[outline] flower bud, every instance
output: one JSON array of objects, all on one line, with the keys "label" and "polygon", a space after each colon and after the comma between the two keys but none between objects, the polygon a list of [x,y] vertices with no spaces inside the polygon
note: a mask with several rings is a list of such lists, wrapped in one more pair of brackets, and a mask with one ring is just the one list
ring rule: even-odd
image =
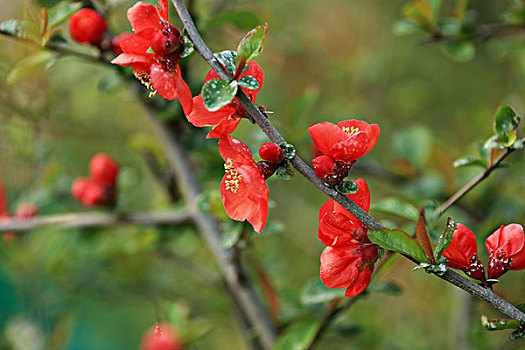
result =
[{"label": "flower bud", "polygon": [[279,163],[283,161],[284,157],[284,153],[283,151],[277,144],[269,142],[266,142],[260,147],[259,152],[260,157],[264,160],[270,162],[275,163]]},{"label": "flower bud", "polygon": [[338,178],[336,174],[336,164],[334,160],[331,156],[323,155],[315,158],[312,161],[313,168],[316,174],[320,179],[329,184],[335,184],[338,182]]},{"label": "flower bud", "polygon": [[112,157],[104,153],[99,153],[92,157],[89,166],[90,174],[94,180],[99,182],[104,185],[115,186],[119,169],[118,165]]},{"label": "flower bud", "polygon": [[37,216],[39,212],[37,207],[32,203],[20,203],[22,204],[18,205],[16,213],[16,217],[22,219],[31,218]]},{"label": "flower bud", "polygon": [[141,346],[141,350],[180,350],[183,348],[181,342],[176,334],[172,329],[172,326],[169,324],[161,324],[163,325],[156,324],[155,327],[147,331],[142,340]]},{"label": "flower bud", "polygon": [[72,194],[75,199],[79,201],[81,201],[86,190],[89,186],[92,180],[86,177],[81,177],[83,178],[79,178],[75,179],[72,185]]},{"label": "flower bud", "polygon": [[75,199],[81,203],[86,206],[92,206],[101,205],[105,203],[106,191],[103,185],[94,181],[89,178],[78,178],[73,182],[72,189],[72,194]]},{"label": "flower bud", "polygon": [[95,45],[99,44],[104,35],[106,28],[106,22],[94,9],[82,9],[70,17],[70,24],[69,29],[72,38],[79,43],[89,43]]},{"label": "flower bud", "polygon": [[178,30],[175,26],[168,22],[163,21],[161,30],[156,31],[151,41],[151,46],[156,55],[166,56],[167,55],[174,54],[181,49],[181,45],[183,42],[183,38]]}]

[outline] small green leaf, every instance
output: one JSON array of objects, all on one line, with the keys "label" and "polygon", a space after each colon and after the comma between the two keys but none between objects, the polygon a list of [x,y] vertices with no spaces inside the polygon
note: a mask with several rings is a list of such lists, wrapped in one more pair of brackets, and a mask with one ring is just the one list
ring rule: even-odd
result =
[{"label": "small green leaf", "polygon": [[372,211],[396,216],[412,221],[416,221],[419,216],[418,209],[411,204],[396,198],[384,198],[384,199],[372,205],[370,209]]},{"label": "small green leaf", "polygon": [[402,10],[404,15],[411,20],[420,25],[420,27],[427,31],[431,32],[435,32],[435,21],[434,12],[432,6],[428,1],[424,0],[413,0],[403,6]]},{"label": "small green leaf", "polygon": [[476,48],[473,43],[469,41],[462,40],[460,41],[455,41],[449,42],[444,45],[445,53],[452,59],[457,62],[464,63],[471,61],[475,57],[476,53]]},{"label": "small green leaf", "polygon": [[241,237],[243,229],[243,224],[235,224],[234,226],[229,229],[224,231],[221,237],[221,243],[223,247],[227,249],[231,248],[236,245]]},{"label": "small green leaf", "polygon": [[15,19],[11,19],[0,23],[0,32],[15,36],[22,36],[24,31],[24,22]]},{"label": "small green leaf", "polygon": [[247,75],[242,77],[238,80],[238,84],[243,87],[249,89],[254,90],[259,89],[260,86],[258,81],[252,76]]},{"label": "small green leaf", "polygon": [[377,229],[368,231],[368,236],[371,241],[386,249],[396,251],[407,254],[421,262],[427,262],[428,260],[423,250],[414,239],[413,239],[404,231],[397,229],[393,230],[385,229]]},{"label": "small green leaf", "polygon": [[512,131],[516,129],[520,121],[520,118],[515,112],[512,108],[506,105],[501,105],[496,112],[494,122],[494,129],[498,137],[506,143],[509,141],[509,135],[506,131]]},{"label": "small green leaf", "polygon": [[237,91],[238,85],[236,81],[229,82],[219,79],[212,79],[206,83],[203,87],[201,92],[204,103],[206,109],[212,112],[216,111],[232,102],[233,99]]},{"label": "small green leaf", "polygon": [[273,350],[300,350],[307,349],[311,343],[319,327],[321,320],[320,318],[308,318],[310,319],[303,320],[294,324],[285,330],[274,345]]},{"label": "small green leaf", "polygon": [[283,151],[285,158],[290,160],[294,158],[296,154],[296,152],[295,147],[291,144],[284,142],[280,142],[279,145]]},{"label": "small green leaf", "polygon": [[199,195],[197,199],[197,204],[196,202],[197,207],[201,212],[212,215],[216,218],[223,220],[229,220],[229,217],[225,211],[219,191],[211,191],[209,192],[205,192]]},{"label": "small green leaf", "polygon": [[194,50],[194,46],[190,39],[186,36],[183,36],[183,51],[181,54],[181,58],[184,58],[189,56]]},{"label": "small green leaf", "polygon": [[489,320],[487,316],[486,315],[482,315],[481,317],[481,321],[482,325],[486,330],[490,331],[494,331],[508,329],[516,329],[520,328],[521,324],[522,323],[518,320],[514,319],[499,319]]},{"label": "small green leaf", "polygon": [[236,68],[236,66],[237,52],[230,50],[225,50],[225,51],[214,53],[215,58],[225,67],[232,76],[234,75]]},{"label": "small green leaf", "polygon": [[453,232],[454,232],[457,226],[453,220],[449,216],[446,223],[442,233],[439,238],[438,242],[435,248],[434,256],[436,261],[440,261],[444,250],[446,249],[452,240],[453,236]]},{"label": "small green leaf", "polygon": [[[502,149],[505,147],[500,143],[498,135],[493,135],[483,144],[483,148],[487,150],[494,149]],[[488,157],[490,158],[490,151]]]},{"label": "small green leaf", "polygon": [[82,6],[82,4],[78,2],[71,3],[66,1],[67,2],[61,2],[59,3],[48,11],[48,29],[49,31],[61,24],[65,22],[69,17],[79,10]]},{"label": "small green leaf", "polygon": [[469,155],[469,156],[460,157],[454,161],[453,166],[456,168],[467,166],[479,166],[485,168],[489,167],[488,166],[488,162],[485,160],[473,155]]},{"label": "small green leaf", "polygon": [[44,65],[49,64],[55,57],[55,53],[48,51],[43,50],[36,53],[30,56],[25,58],[16,64],[14,68],[10,71],[7,77],[6,82],[10,85],[16,84],[35,71],[40,68]]},{"label": "small green leaf", "polygon": [[325,286],[318,276],[308,282],[303,290],[301,297],[301,302],[306,305],[318,304],[328,302],[336,298],[343,298],[345,294],[345,290],[341,289],[329,288]]},{"label": "small green leaf", "polygon": [[344,194],[353,194],[357,192],[358,190],[358,188],[356,184],[352,181],[345,181],[336,185],[336,190]]},{"label": "small green leaf", "polygon": [[279,168],[277,169],[276,174],[278,177],[284,180],[288,180],[292,178],[294,174],[294,170],[290,162],[286,160],[285,160]]},{"label": "small green leaf", "polygon": [[236,65],[240,62],[241,57],[246,57],[246,63],[247,63],[258,55],[262,50],[264,46],[264,41],[266,37],[268,29],[267,22],[266,24],[258,26],[253,29],[246,34],[239,44],[237,50],[237,60]]},{"label": "small green leaf", "polygon": [[370,285],[367,289],[367,291],[381,293],[394,296],[397,296],[402,294],[402,288],[398,285],[394,283],[386,282],[375,282]]}]

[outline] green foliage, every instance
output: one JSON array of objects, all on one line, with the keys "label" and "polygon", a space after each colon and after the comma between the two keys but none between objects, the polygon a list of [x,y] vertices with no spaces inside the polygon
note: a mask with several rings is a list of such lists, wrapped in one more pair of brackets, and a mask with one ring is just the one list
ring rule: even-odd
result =
[{"label": "green foliage", "polygon": [[472,155],[468,155],[470,156],[464,156],[459,158],[454,161],[453,166],[456,168],[458,168],[466,166],[478,166],[483,168],[487,168],[488,164],[487,160],[479,158],[479,157]]},{"label": "green foliage", "polygon": [[303,304],[308,305],[324,303],[328,302],[336,298],[343,298],[345,293],[344,289],[329,288],[325,286],[323,282],[318,277],[307,282],[307,283],[303,289],[301,296],[301,300]]},{"label": "green foliage", "polygon": [[296,154],[296,150],[294,146],[291,144],[284,142],[280,142],[279,145],[283,151],[284,155],[285,158],[289,160],[293,159],[294,158]]},{"label": "green foliage", "polygon": [[214,112],[231,103],[237,91],[238,85],[237,81],[233,80],[234,81],[229,82],[219,79],[212,79],[207,82],[203,87],[201,92],[204,103],[204,105],[209,111]]},{"label": "green foliage", "polygon": [[352,194],[357,193],[358,189],[357,185],[352,181],[343,181],[343,182],[336,185],[336,190],[344,194]]},{"label": "green foliage", "polygon": [[11,35],[18,36],[22,36],[22,35],[24,31],[24,24],[22,21],[14,19],[9,19],[11,20],[4,21],[0,23],[0,31]]},{"label": "green foliage", "polygon": [[457,226],[453,220],[449,217],[441,235],[440,236],[437,244],[435,248],[434,257],[436,261],[440,261],[444,251],[448,246],[452,240],[454,231]]},{"label": "green foliage", "polygon": [[254,90],[259,89],[260,86],[259,83],[254,77],[250,76],[242,76],[238,81],[238,85],[248,89]]},{"label": "green foliage", "polygon": [[302,350],[307,349],[314,337],[321,321],[319,318],[308,318],[308,319],[298,322],[293,325],[284,332],[277,341],[273,349],[276,350]]},{"label": "green foliage", "polygon": [[503,142],[505,147],[511,146],[516,140],[516,133],[513,131],[519,126],[520,118],[511,107],[504,105],[500,106],[496,112],[494,119],[494,129],[497,135]]},{"label": "green foliage", "polygon": [[281,179],[285,180],[289,180],[293,177],[294,173],[294,169],[290,162],[286,159],[282,162],[281,166],[277,169],[275,174]]},{"label": "green foliage", "polygon": [[15,67],[14,66],[7,77],[7,83],[11,85],[16,84],[32,74],[38,69],[40,69],[44,66],[47,65],[47,66],[51,65],[56,57],[56,53],[49,51],[43,50],[25,58],[21,61],[17,63]]},{"label": "green foliage", "polygon": [[432,135],[426,127],[419,125],[414,125],[396,134],[394,140],[394,150],[396,154],[405,158],[418,169],[422,169],[426,164],[429,158],[432,147]]},{"label": "green foliage", "polygon": [[405,232],[398,229],[391,230],[387,229],[377,229],[368,231],[368,236],[371,241],[384,248],[406,254],[421,262],[429,261],[425,254],[425,253],[418,243]]},{"label": "green foliage", "polygon": [[401,200],[397,198],[387,197],[389,198],[384,198],[377,202],[371,205],[370,210],[374,212],[383,213],[396,216],[402,218],[412,221],[416,221],[419,215],[416,207],[409,203]]},{"label": "green foliage", "polygon": [[225,51],[214,53],[214,55],[217,59],[227,70],[230,74],[232,76],[233,76],[236,70],[236,68],[237,52],[230,50],[225,50]]},{"label": "green foliage", "polygon": [[244,37],[239,44],[237,48],[237,60],[236,65],[239,65],[243,56],[246,60],[245,63],[247,63],[255,58],[262,50],[264,46],[264,41],[266,37],[268,29],[268,25],[264,24],[256,27],[247,33]]},{"label": "green foliage", "polygon": [[69,2],[65,1],[59,3],[48,11],[48,21],[47,30],[50,31],[57,27],[59,25],[67,21],[67,19],[81,8],[82,4],[78,2]]}]

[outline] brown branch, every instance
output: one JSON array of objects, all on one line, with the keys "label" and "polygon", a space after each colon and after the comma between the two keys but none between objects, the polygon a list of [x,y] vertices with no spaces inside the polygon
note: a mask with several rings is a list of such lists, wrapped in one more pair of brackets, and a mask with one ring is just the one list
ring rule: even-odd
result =
[{"label": "brown branch", "polygon": [[172,211],[144,213],[114,214],[98,212],[82,213],[74,213],[40,216],[32,218],[22,219],[12,218],[0,219],[0,232],[23,232],[53,225],[65,228],[75,228],[102,227],[120,225],[131,225],[135,224],[142,225],[179,225],[190,222],[191,218],[190,213],[184,210],[172,210]]},{"label": "brown branch", "polygon": [[[499,166],[501,162],[515,150],[514,148],[506,148],[491,165],[480,174],[464,186],[453,195],[444,203],[440,206],[438,210],[438,214],[441,215],[464,196],[486,178]],[[521,138],[520,142],[525,142],[525,138]]]},{"label": "brown branch", "polygon": [[[384,227],[378,221],[363,210],[345,196],[333,189],[327,186],[318,178],[310,167],[297,155],[292,159],[292,165],[304,176],[318,188],[333,198],[344,207],[348,210],[370,229],[380,228]],[[487,288],[481,286],[450,270],[443,275],[439,277],[455,285],[473,295],[487,302],[500,311],[510,317],[522,320],[525,320],[525,314]],[[221,78],[230,80],[230,76],[214,57],[212,53],[202,39],[193,21],[181,0],[172,0],[173,3],[197,52],[202,56]],[[279,143],[284,141],[284,139],[267,118],[248,98],[240,88],[236,97],[249,114],[272,141]]]}]

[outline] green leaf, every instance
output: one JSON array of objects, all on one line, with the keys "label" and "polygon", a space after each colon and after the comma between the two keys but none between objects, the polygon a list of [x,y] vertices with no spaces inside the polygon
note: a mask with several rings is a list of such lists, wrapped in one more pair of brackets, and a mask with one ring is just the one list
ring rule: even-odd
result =
[{"label": "green leaf", "polygon": [[372,292],[382,293],[385,294],[395,296],[401,295],[403,291],[401,287],[398,285],[394,283],[386,282],[375,282],[370,285],[367,289],[367,291]]},{"label": "green leaf", "polygon": [[208,192],[204,192],[198,196],[196,205],[198,209],[204,213],[209,214],[219,219],[225,220],[229,220],[229,217],[225,211],[219,191],[212,191]]},{"label": "green leaf", "polygon": [[306,305],[318,304],[328,302],[336,298],[343,298],[345,295],[345,290],[341,289],[329,288],[325,286],[318,276],[317,278],[313,279],[308,282],[303,290],[301,297],[301,302]]},{"label": "green leaf", "polygon": [[239,44],[237,50],[237,60],[236,65],[240,62],[241,57],[246,57],[246,63],[247,63],[258,55],[262,50],[264,46],[264,41],[266,37],[268,29],[267,22],[266,24],[258,26],[253,29],[246,34]]},{"label": "green leaf", "polygon": [[464,63],[471,61],[475,57],[476,53],[476,49],[473,43],[469,41],[455,41],[453,42],[449,42],[444,45],[445,53],[452,59],[457,62]]},{"label": "green leaf", "polygon": [[520,328],[521,324],[522,323],[518,320],[514,319],[499,319],[489,320],[487,316],[486,315],[482,315],[481,317],[481,321],[482,325],[485,329],[489,331],[493,331],[509,329],[516,329]]},{"label": "green leaf", "polygon": [[82,6],[82,4],[77,2],[72,3],[65,1],[67,2],[61,2],[59,3],[48,11],[48,30],[52,30],[54,28],[63,23],[72,15],[79,10]]},{"label": "green leaf", "polygon": [[418,169],[423,169],[428,161],[430,155],[432,144],[432,135],[428,129],[421,125],[414,125],[396,134],[394,138],[394,148],[396,152],[407,160]]},{"label": "green leaf", "polygon": [[356,184],[352,181],[345,181],[336,185],[336,190],[344,194],[353,194],[357,192],[358,190],[358,188]]},{"label": "green leaf", "polygon": [[11,19],[0,23],[0,32],[15,36],[22,36],[24,31],[24,22],[15,19]]},{"label": "green leaf", "polygon": [[285,331],[279,338],[275,344],[273,350],[300,350],[307,349],[313,340],[321,322],[321,318],[311,318],[296,323],[289,327]]},{"label": "green leaf", "polygon": [[456,168],[458,168],[466,166],[479,166],[485,168],[489,167],[488,166],[488,162],[485,160],[473,155],[469,155],[469,156],[460,157],[454,161],[453,166]]},{"label": "green leaf", "polygon": [[457,226],[453,220],[449,216],[446,223],[442,233],[439,238],[437,245],[436,245],[434,254],[435,260],[439,262],[442,256],[443,252],[448,246],[452,240],[453,236],[453,233]]},{"label": "green leaf", "polygon": [[404,253],[414,258],[420,262],[427,262],[428,260],[423,250],[414,239],[413,239],[404,231],[397,229],[393,230],[385,229],[377,229],[368,231],[368,236],[371,241],[386,249],[387,249]]},{"label": "green leaf", "polygon": [[234,75],[236,68],[236,66],[237,52],[230,50],[225,50],[225,51],[214,53],[215,58],[225,67],[232,76]]},{"label": "green leaf", "polygon": [[25,58],[16,64],[14,68],[10,71],[7,77],[6,82],[11,85],[15,84],[19,82],[32,73],[43,66],[50,63],[55,57],[55,53],[48,51],[43,50],[36,53],[30,56]]},{"label": "green leaf", "polygon": [[232,102],[233,99],[237,91],[238,86],[237,81],[233,81],[229,82],[219,79],[212,79],[206,83],[203,87],[201,92],[204,103],[206,109],[212,112],[216,111]]},{"label": "green leaf", "polygon": [[238,84],[243,87],[249,89],[254,90],[259,89],[260,86],[258,81],[252,76],[247,75],[242,77],[238,80]]},{"label": "green leaf", "polygon": [[194,50],[194,46],[190,39],[186,36],[183,36],[183,51],[181,54],[181,58],[184,58],[189,56]]},{"label": "green leaf", "polygon": [[517,304],[514,306],[521,311],[525,313],[525,302]]},{"label": "green leaf", "polygon": [[286,160],[285,160],[279,168],[277,169],[276,174],[278,177],[284,180],[288,180],[292,178],[294,174],[294,170],[290,162]]},{"label": "green leaf", "polygon": [[402,10],[404,15],[411,20],[417,23],[425,30],[431,32],[435,32],[435,23],[434,10],[432,6],[428,1],[424,0],[413,0],[403,6]]},{"label": "green leaf", "polygon": [[241,237],[243,229],[243,224],[237,224],[235,225],[229,229],[224,231],[221,237],[221,243],[223,247],[227,249],[231,248],[236,245],[239,240]]},{"label": "green leaf", "polygon": [[280,142],[279,145],[283,151],[285,158],[290,160],[294,158],[296,154],[296,150],[294,146],[293,145],[286,142]]},{"label": "green leaf", "polygon": [[372,211],[396,216],[412,221],[416,221],[419,216],[418,209],[411,204],[400,200],[396,198],[384,198],[384,199],[372,205],[370,209]]},{"label": "green leaf", "polygon": [[512,108],[506,105],[500,106],[496,112],[494,122],[494,129],[498,137],[502,140],[507,143],[510,135],[506,131],[511,131],[516,129],[520,121],[520,118],[515,112]]},{"label": "green leaf", "polygon": [[215,17],[207,23],[207,29],[228,24],[230,24],[242,30],[248,30],[252,28],[262,21],[260,17],[257,13],[247,10],[234,10],[227,12]]}]

